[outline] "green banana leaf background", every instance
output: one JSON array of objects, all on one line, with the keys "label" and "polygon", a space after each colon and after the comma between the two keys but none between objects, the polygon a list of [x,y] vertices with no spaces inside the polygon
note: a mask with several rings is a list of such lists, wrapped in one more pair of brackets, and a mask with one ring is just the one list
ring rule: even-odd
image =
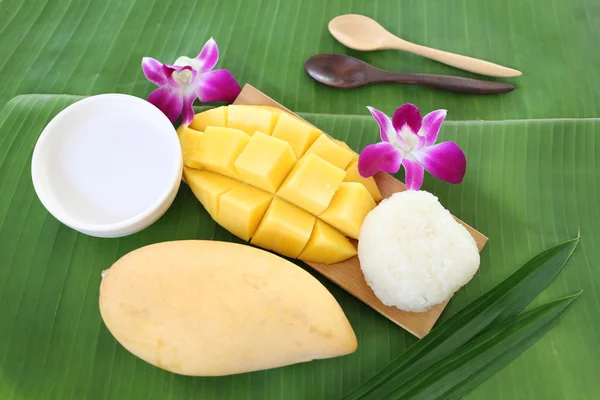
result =
[{"label": "green banana leaf background", "polygon": [[[511,364],[466,396],[472,399],[594,399],[600,390],[597,372],[600,368],[600,173],[596,155],[600,153],[600,29],[600,3],[594,0],[490,0],[336,1],[232,0],[212,1],[106,0],[102,1],[0,0],[0,399],[336,399],[376,373],[417,339],[316,274],[341,304],[358,336],[359,348],[353,355],[253,373],[219,378],[193,378],[174,375],[151,366],[129,354],[112,337],[101,321],[97,302],[101,271],[127,252],[157,241],[194,238],[238,241],[213,222],[186,186],[182,187],[172,208],[155,224],[141,233],[120,239],[99,239],[81,235],[57,222],[40,204],[31,185],[30,166],[32,149],[42,129],[57,112],[86,95],[118,91],[144,97],[154,88],[141,74],[141,58],[148,55],[169,63],[181,55],[195,56],[209,37],[214,37],[220,48],[219,68],[229,68],[241,83],[251,84],[358,151],[378,138],[378,129],[366,108],[368,104],[389,113],[405,102],[415,103],[424,112],[443,107],[449,111],[439,140],[455,140],[466,152],[469,165],[464,183],[455,187],[427,176],[423,188],[435,194],[452,213],[491,238],[482,254],[481,269],[472,281],[455,295],[441,318],[445,319],[501,281],[539,251],[581,233],[581,244],[563,272],[533,305],[584,290],[583,294],[556,327]],[[411,54],[391,51],[359,53],[338,44],[326,30],[329,19],[348,12],[366,14],[405,39],[441,49],[482,58],[522,70],[523,77],[506,80],[517,85],[515,92],[498,96],[457,95],[418,87],[382,85],[341,92],[316,84],[303,73],[303,62],[313,54],[330,52],[351,54],[384,69],[475,76]]]}]

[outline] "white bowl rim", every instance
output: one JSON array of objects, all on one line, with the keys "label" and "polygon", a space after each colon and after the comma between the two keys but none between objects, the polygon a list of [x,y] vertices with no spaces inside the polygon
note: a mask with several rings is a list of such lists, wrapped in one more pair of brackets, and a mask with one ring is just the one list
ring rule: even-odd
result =
[{"label": "white bowl rim", "polygon": [[88,103],[113,99],[122,99],[135,102],[154,108],[157,119],[162,119],[171,126],[174,140],[179,144],[176,131],[171,122],[157,107],[147,101],[132,95],[117,93],[104,93],[106,94],[93,95],[77,101],[61,111],[48,123],[39,136],[33,151],[31,165],[32,182],[37,195],[41,203],[53,216],[66,225],[80,232],[93,232],[97,234],[107,234],[116,233],[140,223],[151,217],[158,219],[161,215],[153,216],[172,195],[173,191],[176,190],[181,180],[183,165],[182,155],[173,159],[173,174],[168,186],[154,203],[145,210],[133,216],[121,221],[108,224],[92,224],[81,221],[53,206],[49,196],[39,187],[41,179],[38,175],[40,154],[43,143],[52,139],[52,133],[55,126],[59,124],[73,112],[77,112],[79,107]]}]

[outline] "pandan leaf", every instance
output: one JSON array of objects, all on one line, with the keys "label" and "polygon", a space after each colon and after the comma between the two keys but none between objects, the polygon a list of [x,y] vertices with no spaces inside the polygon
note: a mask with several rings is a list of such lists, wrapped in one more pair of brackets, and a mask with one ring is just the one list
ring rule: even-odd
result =
[{"label": "pandan leaf", "polygon": [[550,302],[512,318],[481,335],[455,351],[448,357],[404,383],[388,394],[384,395],[379,399],[432,399],[443,398],[444,400],[457,399],[461,397],[508,364],[532,345],[554,326],[572,303],[581,293]]},{"label": "pandan leaf", "polygon": [[382,370],[363,384],[345,396],[344,400],[365,399],[381,399],[382,395],[401,385],[446,357],[473,338],[518,314],[546,287],[565,265],[579,243],[579,237],[557,245],[541,253],[533,258],[522,267],[494,288],[467,306],[459,312],[435,328],[424,338],[411,347]]}]

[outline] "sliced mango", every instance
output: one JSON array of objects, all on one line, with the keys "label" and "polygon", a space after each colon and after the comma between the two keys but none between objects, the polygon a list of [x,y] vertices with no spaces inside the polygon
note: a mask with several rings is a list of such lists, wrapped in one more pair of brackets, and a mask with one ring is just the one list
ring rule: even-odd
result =
[{"label": "sliced mango", "polygon": [[261,105],[253,105],[245,107],[249,107],[263,109],[268,110],[279,115],[283,115],[284,114],[290,116],[299,120],[304,121],[303,119],[282,109],[278,107],[273,106]]},{"label": "sliced mango", "polygon": [[285,112],[281,109],[277,107],[272,106],[260,105],[253,105],[248,107],[263,109],[271,111],[278,114],[284,113]]},{"label": "sliced mango", "polygon": [[238,237],[290,257],[299,257],[306,261],[326,263],[339,262],[356,254],[356,246],[347,238],[356,238],[366,214],[382,196],[373,178],[362,178],[358,172],[358,156],[346,143],[330,137],[298,117],[272,106],[245,106],[233,105],[209,110],[197,115],[190,127],[180,127],[178,131],[184,155],[185,176],[195,194],[216,221]]},{"label": "sliced mango", "polygon": [[343,234],[321,220],[317,219],[314,226],[310,239],[298,257],[301,260],[309,262],[317,262],[327,264],[337,263],[352,257],[357,254],[357,249]]},{"label": "sliced mango", "polygon": [[283,255],[294,258],[298,257],[310,238],[312,230],[316,220],[314,216],[285,201],[275,197],[272,202],[251,241],[252,244],[271,250]]},{"label": "sliced mango", "polygon": [[299,161],[296,164],[277,192],[277,196],[309,212],[314,215],[319,215],[328,207],[331,200],[345,176],[345,171],[327,162],[321,158],[312,153],[306,155]]},{"label": "sliced mango", "polygon": [[358,158],[358,154],[352,150],[348,144],[344,141],[343,140],[339,140],[335,139],[335,142],[341,146],[349,150],[354,154],[353,159],[356,158]]},{"label": "sliced mango", "polygon": [[207,127],[198,142],[197,150],[191,160],[210,170],[238,180],[241,178],[234,165],[235,161],[240,154],[249,142],[250,137],[242,131],[235,129],[219,127]]},{"label": "sliced mango", "polygon": [[369,192],[362,184],[355,182],[344,182],[339,187],[332,200],[330,205],[324,212],[319,215],[319,219],[323,220],[347,236],[358,240],[358,238],[362,224],[366,216],[376,205],[376,204]]},{"label": "sliced mango", "polygon": [[219,208],[219,202],[220,198],[223,194],[241,184],[241,182],[207,170],[198,170],[187,167],[184,167],[184,176],[193,193],[200,201],[212,218],[217,220]]},{"label": "sliced mango", "polygon": [[382,196],[373,177],[364,178],[359,174],[358,167],[358,158],[355,158],[346,169],[346,175],[344,181],[347,182],[357,182],[363,184],[369,192],[373,198],[376,203],[382,200]]},{"label": "sliced mango", "polygon": [[303,156],[308,149],[319,137],[322,133],[321,131],[307,123],[296,118],[286,113],[281,114],[275,127],[272,133],[272,136],[283,140],[289,143],[293,150],[295,155],[298,159]]},{"label": "sliced mango", "polygon": [[183,125],[177,129],[178,136],[180,141],[184,163],[186,165],[189,167],[198,169],[202,168],[201,164],[193,158],[193,157],[196,152],[200,138],[203,133]]},{"label": "sliced mango", "polygon": [[344,169],[346,168],[355,156],[354,152],[348,148],[340,145],[335,141],[326,135],[321,135],[312,145],[307,151],[306,154],[312,153],[318,156],[339,168]]},{"label": "sliced mango", "polygon": [[296,163],[296,159],[290,145],[284,141],[272,137],[257,131],[252,137],[248,144],[238,157],[234,164],[239,174],[245,182],[271,193],[275,193],[279,188],[281,184]]},{"label": "sliced mango", "polygon": [[251,136],[257,131],[270,135],[278,119],[279,114],[267,109],[261,108],[256,108],[244,106],[229,105],[227,127],[241,130]]},{"label": "sliced mango", "polygon": [[195,115],[190,125],[191,128],[202,132],[209,126],[223,127],[227,126],[227,118],[228,106],[221,106],[223,107],[214,108]]},{"label": "sliced mango", "polygon": [[273,195],[248,185],[240,184],[220,196],[216,221],[227,230],[242,239],[248,241],[254,234],[268,207],[273,197]]}]

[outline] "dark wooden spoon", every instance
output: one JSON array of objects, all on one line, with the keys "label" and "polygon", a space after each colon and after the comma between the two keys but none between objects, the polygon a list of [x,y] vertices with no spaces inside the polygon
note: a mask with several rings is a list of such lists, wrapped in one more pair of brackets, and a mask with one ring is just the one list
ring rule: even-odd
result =
[{"label": "dark wooden spoon", "polygon": [[305,63],[304,68],[307,74],[317,81],[329,87],[348,89],[376,83],[396,83],[416,85],[460,93],[479,94],[494,94],[510,92],[515,86],[505,83],[480,80],[453,76],[425,74],[393,72],[379,69],[358,59],[343,54],[319,54],[308,59]]}]

